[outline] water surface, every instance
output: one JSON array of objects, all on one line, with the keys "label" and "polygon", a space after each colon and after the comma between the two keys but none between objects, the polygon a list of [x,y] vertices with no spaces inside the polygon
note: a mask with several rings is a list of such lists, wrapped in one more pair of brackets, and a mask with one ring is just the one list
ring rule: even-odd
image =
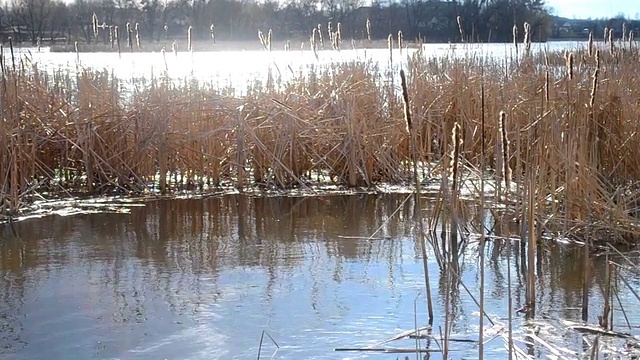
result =
[{"label": "water surface", "polygon": [[[15,225],[20,239],[12,238],[5,228],[0,245],[0,354],[3,359],[256,359],[262,330],[266,330],[280,346],[278,350],[270,340],[263,342],[262,357],[280,359],[395,359],[406,355],[333,352],[334,348],[368,346],[414,327],[414,301],[418,296],[416,317],[420,326],[427,324],[423,267],[419,248],[414,238],[413,203],[402,194],[307,197],[253,197],[234,195],[202,200],[167,200],[150,202],[125,214],[93,214],[25,220]],[[557,246],[545,247],[538,265],[538,310],[540,337],[581,352],[582,336],[562,325],[560,319],[579,320],[583,271],[580,251],[566,251]],[[460,284],[449,291],[436,261],[429,261],[436,327],[444,326],[444,298],[450,294],[454,304],[453,334],[458,339],[477,340],[478,307]],[[496,243],[487,248],[486,285],[485,292],[487,313],[496,323],[495,330],[507,324],[506,256]],[[595,324],[602,308],[603,258],[598,257],[592,264],[590,324]],[[472,243],[462,261],[461,279],[475,297],[480,293],[476,249]],[[518,270],[520,263],[513,260],[512,298],[514,309],[524,304],[524,277]],[[546,358],[547,351],[540,347],[527,347],[519,340],[529,328],[519,316],[515,321],[517,345],[537,357]],[[455,342],[451,344],[453,358],[477,358],[477,343]],[[501,359],[507,355],[503,343],[499,338],[486,343],[486,358]],[[621,302],[632,309],[636,302],[628,290],[620,289]],[[622,312],[614,311],[615,327],[638,334],[638,328],[624,329]],[[384,346],[414,348],[414,340],[405,340]],[[628,310],[630,324],[640,324],[640,314]],[[628,279],[636,288],[640,282],[627,274]],[[380,229],[372,240],[362,239]],[[430,358],[441,358],[436,352]]]}]

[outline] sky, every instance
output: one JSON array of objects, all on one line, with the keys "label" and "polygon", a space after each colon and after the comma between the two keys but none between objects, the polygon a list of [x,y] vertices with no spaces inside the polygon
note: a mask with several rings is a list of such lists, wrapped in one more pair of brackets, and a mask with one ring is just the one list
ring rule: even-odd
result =
[{"label": "sky", "polygon": [[613,17],[621,13],[625,15],[625,17],[633,19],[640,18],[640,0],[546,0],[547,6],[554,9],[554,14],[560,16],[570,18],[604,18]]}]

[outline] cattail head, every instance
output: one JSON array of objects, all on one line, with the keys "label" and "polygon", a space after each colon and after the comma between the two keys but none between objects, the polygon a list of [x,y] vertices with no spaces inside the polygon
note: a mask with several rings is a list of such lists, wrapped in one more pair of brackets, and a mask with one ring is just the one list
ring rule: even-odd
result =
[{"label": "cattail head", "polygon": [[403,45],[403,34],[401,30],[399,30],[398,33],[397,37],[398,47],[400,51],[400,53],[402,53]]},{"label": "cattail head", "polygon": [[190,52],[194,51],[193,50],[193,27],[191,26],[188,27],[188,32],[187,37],[188,43],[187,50]]},{"label": "cattail head", "polygon": [[604,31],[604,40],[605,44],[606,44],[609,38],[609,28],[605,26]]},{"label": "cattail head", "polygon": [[367,18],[366,23],[366,28],[367,38],[370,43],[371,41],[371,23],[369,18]]},{"label": "cattail head", "polygon": [[590,96],[590,106],[593,110],[594,104],[595,106],[595,101],[597,90],[598,79],[599,73],[599,68],[594,69],[593,78],[591,93]]},{"label": "cattail head", "polygon": [[531,44],[531,27],[529,23],[525,21],[524,26],[524,40],[523,40],[525,47],[527,53],[529,53]]},{"label": "cattail head", "polygon": [[324,40],[323,36],[322,25],[320,24],[317,25],[318,38],[320,45],[321,48],[324,48]]},{"label": "cattail head", "polygon": [[594,45],[593,40],[593,36],[592,32],[589,33],[588,48],[588,53],[589,57],[592,57],[593,55],[593,49]]},{"label": "cattail head", "polygon": [[456,20],[457,22],[458,27],[461,38],[461,42],[465,42],[464,36],[464,32],[463,27],[462,20],[461,16],[457,16]]},{"label": "cattail head", "polygon": [[92,19],[92,25],[94,37],[98,37],[99,27],[98,22],[98,18],[96,14],[94,13],[93,12]]},{"label": "cattail head", "polygon": [[612,28],[613,29],[609,29],[608,38],[610,49],[611,54],[613,54],[615,50],[614,45],[614,29]]},{"label": "cattail head", "polygon": [[177,58],[178,50],[178,45],[176,41],[174,40],[173,39],[172,46],[172,51]]},{"label": "cattail head", "polygon": [[600,51],[598,48],[595,52],[595,57],[596,69],[600,69]]},{"label": "cattail head", "polygon": [[338,45],[339,46],[342,42],[342,26],[340,22],[338,22],[337,24],[336,37],[337,35],[336,41]]},{"label": "cattail head", "polygon": [[573,79],[573,73],[574,57],[572,52],[569,52],[566,58],[566,62],[567,72],[569,79]]},{"label": "cattail head", "polygon": [[136,43],[138,48],[141,48],[141,44],[140,29],[139,23],[136,23],[135,27],[135,31]]},{"label": "cattail head", "polygon": [[404,70],[401,69],[400,72],[401,84],[403,100],[403,109],[407,133],[411,134],[412,130],[412,124],[410,110],[409,100],[408,93],[408,89],[405,75]]},{"label": "cattail head", "polygon": [[626,41],[627,27],[626,23],[623,23],[622,26],[622,42],[624,43]]},{"label": "cattail head", "polygon": [[271,51],[272,49],[272,29],[269,29],[267,37],[267,43],[268,51]]},{"label": "cattail head", "polygon": [[516,54],[517,54],[518,48],[518,40],[517,42],[518,36],[518,29],[516,24],[514,24],[513,27],[512,32],[513,38],[513,42],[516,50]]},{"label": "cattail head", "polygon": [[392,34],[389,34],[388,36],[388,40],[389,56],[390,62],[393,62],[393,38]]}]

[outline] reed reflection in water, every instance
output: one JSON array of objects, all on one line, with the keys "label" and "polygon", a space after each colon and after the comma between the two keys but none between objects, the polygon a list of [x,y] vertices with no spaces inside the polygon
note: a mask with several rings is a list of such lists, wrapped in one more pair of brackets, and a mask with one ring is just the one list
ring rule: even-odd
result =
[{"label": "reed reflection in water", "polygon": [[[20,240],[5,238],[0,244],[0,353],[3,359],[147,358],[240,359],[256,357],[261,332],[266,329],[281,346],[274,358],[319,359],[353,358],[392,359],[396,355],[335,353],[333,348],[369,345],[413,327],[414,300],[419,293],[424,300],[423,271],[419,248],[413,239],[413,202],[402,194],[307,197],[252,197],[233,195],[203,200],[168,200],[152,202],[127,214],[101,214],[35,219],[15,224]],[[582,288],[580,254],[549,247],[539,259],[539,313],[553,318],[579,319]],[[505,319],[508,289],[505,278],[505,255],[493,245],[486,250],[489,254],[486,295],[486,310],[494,319]],[[478,308],[460,286],[452,289],[455,306],[454,333],[476,339]],[[429,263],[437,326],[444,323],[444,280],[435,261]],[[477,296],[479,283],[474,246],[470,246],[462,263],[462,280]],[[603,260],[593,264],[594,309],[599,307]],[[524,303],[524,279],[518,270],[513,286],[514,305]],[[476,355],[476,345],[463,343],[452,346],[456,357]],[[484,348],[496,358],[503,358],[506,350],[498,340]],[[418,318],[426,322],[425,300],[418,302]],[[269,358],[276,347],[266,342],[262,353]],[[384,224],[373,240],[363,240]],[[567,342],[580,341],[576,335],[567,337]],[[409,339],[398,346],[415,346]],[[622,292],[623,299],[630,301],[629,294]]]}]

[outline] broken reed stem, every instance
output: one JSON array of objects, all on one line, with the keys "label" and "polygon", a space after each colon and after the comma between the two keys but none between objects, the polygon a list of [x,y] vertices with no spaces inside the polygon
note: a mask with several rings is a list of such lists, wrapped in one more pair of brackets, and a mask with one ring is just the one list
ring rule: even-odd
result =
[{"label": "broken reed stem", "polygon": [[528,185],[528,220],[527,263],[528,267],[527,282],[527,309],[526,313],[527,319],[533,319],[535,315],[535,260],[536,240],[535,223],[536,219],[535,204],[535,193],[536,189],[535,184],[536,181],[535,166],[531,168],[529,174]]},{"label": "broken reed stem", "polygon": [[583,251],[583,260],[582,299],[582,306],[581,310],[582,316],[582,320],[587,323],[588,319],[589,296],[590,262],[590,237],[589,230],[591,225],[587,224],[588,228],[586,238],[584,242]]},{"label": "broken reed stem", "polygon": [[433,325],[433,309],[429,277],[428,260],[428,256],[424,234],[424,226],[421,214],[422,210],[421,199],[421,183],[418,175],[417,164],[419,160],[418,157],[416,143],[416,134],[414,130],[411,118],[410,105],[406,80],[404,70],[400,69],[400,73],[403,103],[403,113],[407,131],[409,135],[411,160],[413,168],[413,175],[415,187],[414,192],[415,201],[414,212],[414,219],[418,224],[418,234],[417,239],[419,242],[423,260],[423,266],[424,272],[427,303],[427,307],[429,318],[429,325]]},{"label": "broken reed stem", "polygon": [[511,186],[511,169],[509,163],[509,142],[507,133],[506,128],[506,113],[502,110],[499,115],[499,129],[501,142],[502,164],[502,175],[505,185],[505,201],[507,200],[507,196],[510,190]]},{"label": "broken reed stem", "polygon": [[449,173],[451,184],[451,196],[450,200],[451,208],[450,239],[450,245],[449,245],[452,263],[452,265],[456,270],[458,267],[458,190],[459,166],[459,159],[461,146],[462,142],[460,126],[457,121],[453,123],[452,134],[452,138],[451,142],[452,146],[451,152],[450,175]]},{"label": "broken reed stem", "polygon": [[[509,143],[506,128],[506,113],[502,110],[499,115],[501,140],[502,144],[503,170],[503,175],[505,183],[505,190],[504,195],[505,199],[505,203],[508,203],[510,190],[510,182],[511,172],[509,164],[509,156],[508,145]],[[508,346],[509,360],[513,359],[513,310],[512,297],[508,295]],[[507,253],[507,293],[511,294],[511,266],[512,246],[511,241],[507,236],[506,243],[507,247],[506,251]]]},{"label": "broken reed stem", "polygon": [[481,79],[481,154],[480,177],[480,207],[479,209],[481,221],[480,232],[479,254],[480,258],[480,281],[479,308],[481,316],[479,316],[479,325],[478,352],[479,360],[483,360],[484,354],[484,317],[481,315],[484,314],[484,299],[485,277],[484,269],[485,263],[485,228],[484,224],[485,204],[485,184],[484,180],[485,176],[486,160],[485,124],[485,100],[484,77],[484,72]]},{"label": "broken reed stem", "polygon": [[603,296],[604,302],[602,315],[598,316],[599,325],[606,330],[613,330],[609,321],[611,309],[611,294],[612,296],[611,287],[612,286],[611,279],[611,274],[612,266],[609,261],[609,257],[608,252],[605,256],[605,275],[604,294]]}]

